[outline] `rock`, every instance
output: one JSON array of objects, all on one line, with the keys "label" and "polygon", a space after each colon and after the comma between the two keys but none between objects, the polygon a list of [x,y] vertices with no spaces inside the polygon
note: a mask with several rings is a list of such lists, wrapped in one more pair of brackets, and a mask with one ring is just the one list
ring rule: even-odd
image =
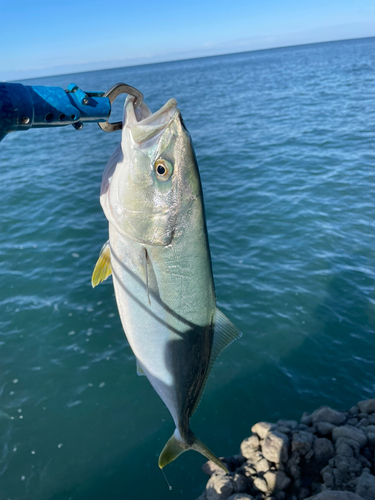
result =
[{"label": "rock", "polygon": [[327,463],[329,459],[331,459],[334,455],[334,447],[331,441],[325,438],[317,438],[314,443],[314,450],[315,460],[320,464]]},{"label": "rock", "polygon": [[308,432],[302,431],[298,431],[293,433],[293,437],[291,447],[292,451],[301,454],[299,455],[304,455],[309,452],[312,446],[314,438],[312,434]]},{"label": "rock", "polygon": [[365,427],[369,425],[370,424],[370,420],[366,417],[367,418],[363,418],[357,423],[357,427]]},{"label": "rock", "polygon": [[268,490],[272,492],[276,492],[284,490],[290,485],[291,481],[290,479],[284,472],[280,471],[272,472],[274,471],[269,471],[264,474],[264,478],[267,482]]},{"label": "rock", "polygon": [[362,430],[367,434],[370,433],[375,433],[375,425],[368,425],[367,427]]},{"label": "rock", "polygon": [[374,447],[375,445],[375,433],[371,433],[371,432],[367,434],[368,441],[369,445]]},{"label": "rock", "polygon": [[334,477],[332,473],[326,472],[323,475],[323,481],[326,487],[331,489],[332,488],[334,487]]},{"label": "rock", "polygon": [[203,463],[202,470],[203,472],[208,475],[211,476],[213,473],[218,472],[222,470],[219,466],[210,460],[209,461],[204,464]]},{"label": "rock", "polygon": [[309,426],[312,424],[312,419],[310,414],[306,412],[304,412],[300,420],[301,424]]},{"label": "rock", "polygon": [[251,454],[250,455],[250,450],[248,450],[248,457],[246,461],[247,464],[252,464],[254,467],[256,463],[257,463],[264,458],[261,452],[253,450]]},{"label": "rock", "polygon": [[268,461],[276,463],[283,462],[287,461],[288,458],[289,440],[288,436],[278,431],[274,431],[270,430],[266,436],[262,444],[262,449],[263,455]]},{"label": "rock", "polygon": [[347,425],[351,425],[354,426],[358,424],[358,419],[356,418],[349,418],[346,423]]},{"label": "rock", "polygon": [[341,412],[334,410],[327,406],[323,406],[315,410],[311,415],[311,419],[314,424],[321,421],[327,422],[336,425],[341,425],[346,419],[345,414]]},{"label": "rock", "polygon": [[256,477],[253,482],[254,487],[258,489],[260,491],[266,493],[268,488],[267,485],[267,484],[264,478]]},{"label": "rock", "polygon": [[310,497],[305,500],[362,500],[364,499],[354,493],[346,491],[329,491],[327,490],[322,492],[317,495]]},{"label": "rock", "polygon": [[270,467],[268,461],[264,458],[255,464],[255,468],[258,474],[259,473],[265,472],[269,471]]},{"label": "rock", "polygon": [[235,493],[242,493],[247,491],[248,483],[248,481],[246,477],[241,474],[235,473],[233,477],[233,489]]},{"label": "rock", "polygon": [[367,440],[367,438],[363,431],[357,428],[346,426],[336,427],[332,432],[333,441],[336,442],[340,437],[344,437],[355,441],[359,444],[360,448],[365,447]]},{"label": "rock", "polygon": [[368,417],[371,424],[375,424],[375,413],[373,413],[368,416],[370,417]]},{"label": "rock", "polygon": [[252,463],[248,461],[246,463],[242,465],[242,467],[238,470],[241,472],[247,477],[249,477],[256,474],[256,472],[255,465]]},{"label": "rock", "polygon": [[297,421],[293,420],[279,420],[277,423],[278,426],[281,426],[286,427],[292,430],[296,429],[298,426],[298,425]]},{"label": "rock", "polygon": [[318,422],[315,424],[316,428],[317,434],[321,436],[326,436],[331,434],[333,430],[336,426],[334,424],[327,422]]},{"label": "rock", "polygon": [[230,500],[254,500],[252,496],[248,494],[242,493],[237,493],[232,495],[227,499]]},{"label": "rock", "polygon": [[227,500],[233,492],[233,483],[232,478],[226,475],[222,474],[214,473],[210,478],[206,486],[206,494],[207,500]]},{"label": "rock", "polygon": [[255,434],[251,436],[242,441],[240,448],[241,449],[241,453],[245,458],[249,458],[255,450],[258,450],[260,442],[259,437]]},{"label": "rock", "polygon": [[251,429],[251,431],[256,434],[262,439],[264,439],[269,431],[275,428],[275,424],[266,422],[257,422]]},{"label": "rock", "polygon": [[286,495],[285,492],[279,491],[281,492],[277,492],[275,496],[276,498],[276,500],[285,500]]},{"label": "rock", "polygon": [[358,406],[360,410],[360,412],[370,414],[375,412],[375,399],[369,399],[367,400],[366,400],[358,402]]},{"label": "rock", "polygon": [[359,411],[359,410],[358,406],[354,406],[350,408],[349,413],[352,415],[358,415]]},{"label": "rock", "polygon": [[302,487],[299,493],[299,497],[298,495],[299,500],[304,500],[309,496],[311,492],[308,488]]},{"label": "rock", "polygon": [[375,500],[375,476],[374,476],[365,472],[359,477],[356,489],[356,494],[360,495],[363,499],[368,500]]},{"label": "rock", "polygon": [[341,437],[336,441],[335,446],[336,450],[336,454],[349,457],[358,456],[360,450],[358,442],[348,438],[342,437]]}]

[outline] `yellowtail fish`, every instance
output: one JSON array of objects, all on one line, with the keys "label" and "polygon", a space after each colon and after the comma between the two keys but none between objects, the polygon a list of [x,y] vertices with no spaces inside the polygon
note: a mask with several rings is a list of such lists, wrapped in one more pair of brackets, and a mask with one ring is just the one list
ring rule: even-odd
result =
[{"label": "yellowtail fish", "polygon": [[162,468],[188,449],[197,451],[227,471],[223,464],[191,431],[189,421],[198,405],[211,369],[217,357],[224,348],[241,335],[234,325],[217,309],[199,172],[191,139],[182,119],[175,99],[171,99],[153,115],[145,103],[134,107],[134,98],[129,96],[125,104],[121,142],[108,162],[103,176],[100,201],[109,225],[109,239],[102,249],[92,277],[92,285],[95,286],[112,274],[118,309],[127,338],[137,360],[137,374],[146,376],[171,413],[176,429],[160,454],[158,467]]}]

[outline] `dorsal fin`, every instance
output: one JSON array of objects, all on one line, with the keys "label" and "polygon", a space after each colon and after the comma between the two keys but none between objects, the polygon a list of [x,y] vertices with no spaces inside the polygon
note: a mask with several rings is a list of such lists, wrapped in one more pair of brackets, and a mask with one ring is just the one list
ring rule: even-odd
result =
[{"label": "dorsal fin", "polygon": [[198,406],[211,371],[214,364],[217,358],[226,347],[227,347],[234,341],[243,335],[224,314],[217,308],[216,308],[214,320],[214,333],[213,342],[210,359],[205,378],[201,390],[200,395],[197,399],[192,414],[193,414]]},{"label": "dorsal fin", "polygon": [[109,239],[103,246],[100,252],[99,258],[95,266],[92,276],[91,283],[93,288],[105,280],[112,274],[111,261]]}]

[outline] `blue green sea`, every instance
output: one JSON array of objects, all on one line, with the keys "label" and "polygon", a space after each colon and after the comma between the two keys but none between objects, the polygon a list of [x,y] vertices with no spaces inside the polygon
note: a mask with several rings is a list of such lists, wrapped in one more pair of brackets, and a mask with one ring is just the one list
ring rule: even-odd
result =
[{"label": "blue green sea", "polygon": [[[72,82],[87,90],[105,91],[121,80],[140,89],[153,112],[175,96],[194,142],[202,180],[218,305],[244,334],[223,353],[214,368],[201,403],[192,420],[192,429],[218,456],[237,454],[241,440],[250,434],[251,425],[260,420],[299,419],[302,413],[326,404],[341,410],[375,395],[375,38],[261,51],[45,78],[22,83],[67,87]],[[118,132],[106,134],[93,123],[78,131],[68,127],[12,133],[0,144],[0,371],[0,500],[193,500],[200,495],[208,478],[200,471],[205,459],[194,452],[185,453],[165,470],[173,489],[170,493],[157,465],[157,457],[174,428],[171,416],[146,379],[136,375],[135,361],[121,326],[115,302],[111,279],[92,290],[91,274],[109,229],[98,201],[102,172],[120,137]],[[112,119],[121,117],[121,100],[115,103]]]}]

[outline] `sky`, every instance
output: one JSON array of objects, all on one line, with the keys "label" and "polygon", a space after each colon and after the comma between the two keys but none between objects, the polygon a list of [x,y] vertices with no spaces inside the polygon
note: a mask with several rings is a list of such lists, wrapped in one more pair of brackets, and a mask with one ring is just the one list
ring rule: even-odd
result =
[{"label": "sky", "polygon": [[192,0],[180,2],[173,0],[108,1],[104,0],[0,0],[0,81],[13,81],[28,78],[175,60],[318,42],[375,36],[375,0]]}]

